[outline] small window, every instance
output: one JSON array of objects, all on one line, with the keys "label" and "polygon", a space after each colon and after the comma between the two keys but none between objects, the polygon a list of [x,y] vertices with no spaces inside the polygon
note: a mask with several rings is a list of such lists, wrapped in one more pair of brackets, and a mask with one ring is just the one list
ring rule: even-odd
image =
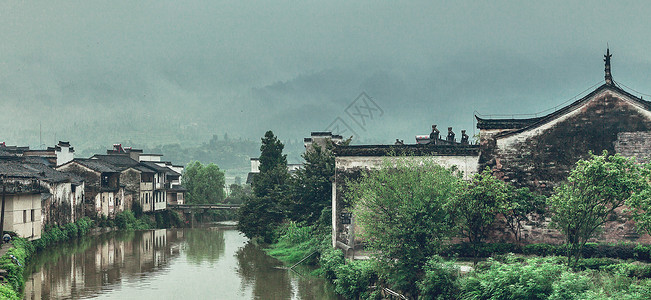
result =
[{"label": "small window", "polygon": [[23,210],[23,223],[27,223],[27,210]]},{"label": "small window", "polygon": [[30,216],[31,223],[32,222],[34,222],[35,218],[35,211],[33,208],[30,213],[31,218]]}]

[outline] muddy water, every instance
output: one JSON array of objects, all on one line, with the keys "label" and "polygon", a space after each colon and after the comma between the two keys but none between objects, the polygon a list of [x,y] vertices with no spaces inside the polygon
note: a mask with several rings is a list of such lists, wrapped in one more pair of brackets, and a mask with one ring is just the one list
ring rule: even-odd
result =
[{"label": "muddy water", "polygon": [[70,242],[37,254],[28,267],[26,273],[25,299],[181,299],[185,300],[196,299],[337,299],[330,285],[321,280],[306,275],[310,270],[302,269],[298,273],[276,268],[283,265],[266,254],[236,230],[215,228],[160,230],[110,233],[97,237],[89,237]]}]

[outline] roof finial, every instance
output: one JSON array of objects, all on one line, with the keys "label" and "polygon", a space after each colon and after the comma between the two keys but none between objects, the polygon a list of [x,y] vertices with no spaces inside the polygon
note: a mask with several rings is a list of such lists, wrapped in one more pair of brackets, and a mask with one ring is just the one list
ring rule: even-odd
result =
[{"label": "roof finial", "polygon": [[609,51],[609,47],[608,46],[606,55],[604,55],[605,69],[605,81],[607,85],[612,85],[613,83],[613,81],[611,71],[610,59],[612,56]]}]

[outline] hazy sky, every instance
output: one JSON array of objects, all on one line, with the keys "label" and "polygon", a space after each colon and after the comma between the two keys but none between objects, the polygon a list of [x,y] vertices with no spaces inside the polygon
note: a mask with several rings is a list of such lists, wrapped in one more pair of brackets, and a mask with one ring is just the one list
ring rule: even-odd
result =
[{"label": "hazy sky", "polygon": [[[533,113],[555,107],[603,80],[603,57],[607,43],[611,48],[614,80],[643,93],[651,93],[651,21],[651,5],[646,1],[510,1],[269,1],[82,1],[2,1],[0,8],[0,114],[3,120],[0,140],[19,145],[38,143],[32,130],[41,124],[49,141],[58,129],[60,138],[80,144],[65,128],[75,124],[91,132],[109,130],[130,124],[131,130],[120,129],[116,136],[125,140],[142,134],[152,137],[192,125],[213,134],[258,138],[270,129],[283,139],[299,139],[333,124],[345,124],[361,138],[389,143],[399,138],[413,144],[415,134],[427,134],[431,124],[473,132],[473,113],[492,114]],[[365,104],[373,110],[355,110],[362,101],[349,106],[363,91],[374,100]],[[363,120],[356,113],[367,115]]]}]

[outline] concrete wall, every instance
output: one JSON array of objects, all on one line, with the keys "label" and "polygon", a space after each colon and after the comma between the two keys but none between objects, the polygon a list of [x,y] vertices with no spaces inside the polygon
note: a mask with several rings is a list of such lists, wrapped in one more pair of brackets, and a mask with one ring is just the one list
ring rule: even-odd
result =
[{"label": "concrete wall", "polygon": [[70,152],[70,147],[60,147],[60,151],[58,148],[55,152],[56,154],[56,165],[59,166],[73,160],[74,158],[74,152]]},{"label": "concrete wall", "polygon": [[42,226],[41,223],[41,196],[39,192],[38,194],[22,194],[6,195],[5,210],[4,230],[16,232],[19,236],[30,239],[40,239]]}]

